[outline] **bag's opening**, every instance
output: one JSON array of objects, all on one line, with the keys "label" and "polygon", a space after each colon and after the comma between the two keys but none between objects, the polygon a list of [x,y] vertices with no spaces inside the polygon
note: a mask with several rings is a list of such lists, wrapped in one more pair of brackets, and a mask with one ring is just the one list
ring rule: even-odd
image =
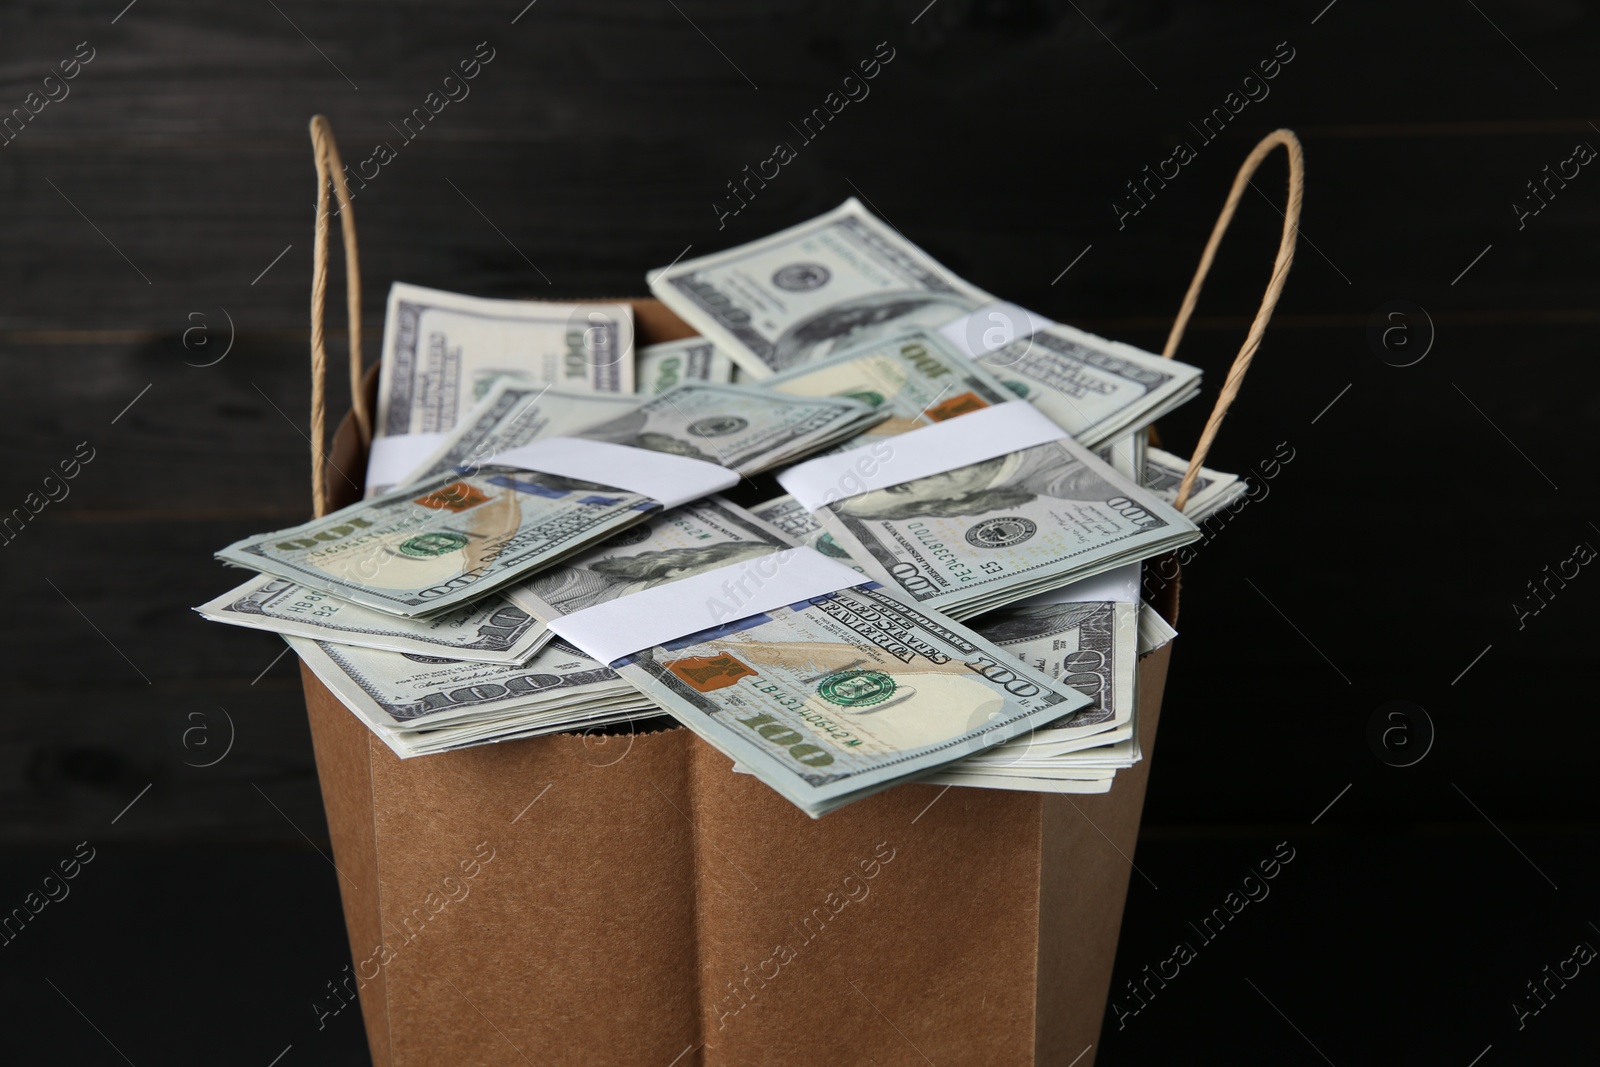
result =
[{"label": "bag's opening", "polygon": [[[330,458],[333,469],[348,476],[328,479],[329,511],[357,502],[363,493],[368,450],[360,438],[353,411],[346,413],[334,435]],[[658,301],[646,298],[603,298],[608,301],[629,303],[635,315],[635,345],[646,345],[695,336],[694,330]],[[576,734],[610,736],[661,732],[683,728],[676,720],[666,715],[572,731]],[[784,493],[772,473],[744,479],[725,495],[738,505],[749,507]],[[1170,625],[1176,622],[1179,580],[1164,583],[1150,603]],[[367,411],[377,411],[379,363],[375,361],[365,372],[362,383]]]}]

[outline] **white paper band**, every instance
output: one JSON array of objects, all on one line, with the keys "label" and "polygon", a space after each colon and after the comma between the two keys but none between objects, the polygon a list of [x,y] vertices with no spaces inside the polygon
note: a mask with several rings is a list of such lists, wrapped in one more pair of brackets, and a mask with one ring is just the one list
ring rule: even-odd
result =
[{"label": "white paper band", "polygon": [[376,437],[371,440],[365,485],[371,486],[393,486],[414,470],[444,442],[447,433],[416,433]]},{"label": "white paper band", "polygon": [[971,358],[976,359],[1045,328],[1056,325],[1053,321],[1019,306],[1005,301],[994,301],[940,327],[938,331]]},{"label": "white paper band", "polygon": [[1021,400],[998,404],[849,451],[815,458],[778,474],[778,482],[808,510],[814,512],[826,503],[941,473],[1065,437],[1067,433],[1029,403]]},{"label": "white paper band", "polygon": [[482,461],[487,465],[504,465],[593,482],[652,497],[670,509],[737,485],[740,476],[730,469],[701,460],[606,442],[567,437],[554,437],[507,450]]},{"label": "white paper band", "polygon": [[718,568],[590,607],[550,622],[550,629],[601,663],[610,664],[634,652],[868,581],[862,574],[807,547],[798,547]]},{"label": "white paper band", "polygon": [[1140,599],[1141,564],[1136,562],[1038,594],[1016,603],[1014,607],[1071,603],[1103,602],[1138,603]]}]

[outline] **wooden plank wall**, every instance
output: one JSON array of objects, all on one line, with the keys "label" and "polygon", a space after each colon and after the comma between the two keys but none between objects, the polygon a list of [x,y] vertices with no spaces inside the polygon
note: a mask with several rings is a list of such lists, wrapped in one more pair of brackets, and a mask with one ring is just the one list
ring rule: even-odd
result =
[{"label": "wooden plank wall", "polygon": [[[1568,3],[1130,3],[982,0],[807,3],[343,0],[230,5],[181,0],[9,3],[0,13],[0,113],[23,104],[63,59],[93,56],[0,150],[4,253],[0,258],[0,510],[16,507],[85,441],[95,456],[57,501],[0,548],[8,713],[0,721],[0,835],[13,842],[75,839],[151,788],[109,834],[150,841],[295,841],[321,833],[317,788],[294,666],[274,637],[206,624],[188,610],[236,580],[209,553],[235,538],[307,515],[307,312],[314,188],[306,121],[326,112],[352,165],[387,143],[396,154],[357,195],[369,360],[391,279],[493,296],[575,297],[642,293],[645,269],[755,237],[859,196],[965,278],[1048,315],[1158,350],[1236,165],[1260,134],[1287,124],[1305,139],[1309,186],[1296,270],[1250,381],[1213,455],[1214,466],[1246,472],[1288,442],[1296,457],[1190,567],[1149,821],[1177,828],[1306,818],[1347,781],[1346,818],[1373,823],[1477,820],[1447,781],[1503,820],[1570,820],[1599,735],[1582,694],[1591,674],[1586,570],[1520,626],[1512,602],[1581,541],[1600,544],[1589,450],[1600,405],[1594,359],[1600,176],[1583,169],[1519,227],[1512,203],[1580,143],[1597,144],[1593,18]],[[1269,162],[1247,195],[1183,351],[1218,384],[1266,279],[1284,194],[1282,161]],[[1373,709],[1399,698],[1427,708],[1438,733],[1426,762],[1403,774],[1377,762],[1365,736]],[[1368,345],[1369,320],[1397,299],[1425,308],[1437,338],[1415,367],[1387,366]],[[847,106],[809,143],[793,129],[863,59],[891,50],[867,97]],[[727,184],[786,140],[798,154],[739,214],[718,220]],[[475,51],[493,58],[412,142],[396,126]],[[1274,54],[1292,57],[1213,142],[1193,127]],[[1121,225],[1112,203],[1183,140],[1196,157]],[[1192,442],[1204,412],[1196,404],[1163,427],[1169,443]]]}]

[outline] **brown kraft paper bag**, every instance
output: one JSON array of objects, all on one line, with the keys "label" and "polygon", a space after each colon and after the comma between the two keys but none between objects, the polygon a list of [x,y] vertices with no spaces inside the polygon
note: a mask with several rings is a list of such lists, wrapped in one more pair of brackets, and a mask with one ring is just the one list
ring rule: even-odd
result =
[{"label": "brown kraft paper bag", "polygon": [[[358,994],[374,1063],[382,1067],[434,1065],[603,1065],[1068,1064],[1089,1067],[1098,1043],[1172,647],[1171,643],[1139,659],[1137,723],[1144,758],[1099,796],[905,784],[813,820],[686,729],[545,736],[400,761],[304,667],[303,685],[354,962],[339,992]],[[364,471],[377,368],[361,376],[358,321],[350,320],[356,406],[337,429],[330,458],[322,455],[323,312],[331,188],[341,202],[351,313],[359,313],[354,224],[332,135],[320,116],[312,122],[320,184],[313,301],[313,469],[318,514],[357,500],[355,487],[323,476],[324,459],[343,472]],[[1195,472],[1254,352],[1287,273],[1299,203],[1300,146],[1286,130],[1258,145],[1239,174],[1166,348],[1171,356],[1244,183],[1275,145],[1289,149],[1290,206],[1271,286],[1193,459]],[[632,300],[641,345],[691,335],[689,327],[654,300]],[[1177,584],[1167,583],[1153,607],[1175,620]]]}]

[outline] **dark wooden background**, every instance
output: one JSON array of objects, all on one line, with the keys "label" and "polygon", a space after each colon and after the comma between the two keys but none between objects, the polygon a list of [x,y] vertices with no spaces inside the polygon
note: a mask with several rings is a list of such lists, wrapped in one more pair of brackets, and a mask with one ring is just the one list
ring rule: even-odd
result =
[{"label": "dark wooden background", "polygon": [[[209,555],[233,539],[307,516],[307,321],[314,186],[306,120],[326,112],[352,165],[388,141],[398,154],[357,196],[369,360],[391,279],[492,296],[642,295],[645,269],[761,236],[858,195],[964,278],[1051,317],[1158,350],[1238,161],[1264,132],[1289,125],[1305,140],[1308,179],[1302,237],[1284,301],[1210,463],[1246,472],[1288,442],[1296,459],[1204,549],[1186,575],[1177,651],[1117,981],[1134,978],[1280,839],[1306,854],[1234,946],[1207,950],[1211,973],[1106,1032],[1101,1063],[1147,1062],[1212,1043],[1249,1062],[1449,1062],[1536,1062],[1575,1041],[1600,989],[1573,988],[1518,1031],[1509,1001],[1592,930],[1595,859],[1594,567],[1585,568],[1520,628],[1512,603],[1583,541],[1600,548],[1593,442],[1600,401],[1595,345],[1600,173],[1587,166],[1519,229],[1513,202],[1582,143],[1599,146],[1595,16],[1575,2],[1108,3],[1025,0],[734,3],[688,0],[454,2],[11,2],[0,13],[0,116],[86,41],[95,58],[0,151],[6,256],[0,259],[0,509],[16,508],[84,440],[96,457],[0,554],[8,711],[0,725],[0,826],[9,909],[70,843],[91,838],[111,856],[83,876],[119,886],[114,898],[49,909],[1,958],[4,988],[69,1060],[221,1062],[360,1062],[353,1011],[318,1032],[304,1005],[343,962],[333,875],[311,846],[326,840],[297,675],[277,638],[204,623],[189,609],[237,581]],[[1285,192],[1281,155],[1247,193],[1182,352],[1218,385],[1267,279]],[[1373,714],[1394,699],[1427,709],[1432,746],[1414,767],[1387,766],[1367,738]],[[814,142],[799,147],[795,123],[885,40],[896,57]],[[393,128],[486,40],[495,59],[411,144]],[[1282,43],[1295,56],[1212,144],[1191,129]],[[720,231],[712,202],[784,139],[800,156]],[[1120,230],[1111,202],[1182,139],[1199,154]],[[1393,367],[1369,341],[1372,320],[1400,300],[1419,363]],[[1170,448],[1193,441],[1210,397],[1162,426]]]}]

